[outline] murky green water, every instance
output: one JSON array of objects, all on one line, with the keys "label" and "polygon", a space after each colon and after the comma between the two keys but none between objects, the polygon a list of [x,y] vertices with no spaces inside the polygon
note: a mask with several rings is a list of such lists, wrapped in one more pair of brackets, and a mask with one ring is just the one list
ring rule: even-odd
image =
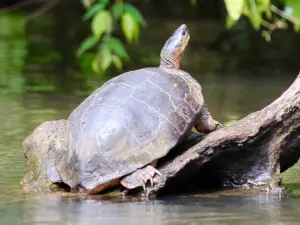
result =
[{"label": "murky green water", "polygon": [[[298,224],[300,219],[300,167],[299,163],[284,173],[283,182],[293,194],[288,196],[219,197],[218,196],[194,197],[185,196],[171,197],[154,200],[114,199],[81,199],[69,197],[61,197],[49,195],[33,196],[23,194],[19,182],[25,172],[24,159],[21,144],[24,139],[36,126],[45,121],[66,118],[72,109],[76,107],[83,98],[56,92],[46,93],[33,93],[27,92],[28,86],[33,87],[27,78],[34,76],[42,80],[45,85],[53,74],[53,70],[46,70],[44,64],[25,64],[36,55],[28,55],[28,41],[25,37],[24,28],[18,21],[18,17],[0,18],[1,33],[0,46],[0,119],[1,123],[0,144],[0,224],[113,224],[117,223],[128,224],[196,224],[202,223],[219,224]],[[270,71],[234,73],[202,73],[193,75],[201,82],[208,107],[214,116],[223,123],[228,124],[252,112],[260,109],[279,96],[292,82],[297,75],[286,72],[275,73],[270,67]],[[96,81],[100,86],[101,82]]]}]

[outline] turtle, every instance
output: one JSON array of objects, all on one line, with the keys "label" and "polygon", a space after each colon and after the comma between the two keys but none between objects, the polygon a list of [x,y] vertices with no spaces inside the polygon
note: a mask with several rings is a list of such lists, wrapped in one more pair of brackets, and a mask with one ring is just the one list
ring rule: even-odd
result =
[{"label": "turtle", "polygon": [[68,172],[61,173],[62,180],[72,188],[80,187],[91,194],[100,193],[119,184],[126,190],[131,190],[140,187],[151,191],[154,176],[164,176],[156,168],[157,161],[163,157],[190,133],[193,127],[199,132],[208,133],[217,129],[220,123],[214,120],[205,106],[201,86],[190,74],[180,69],[180,61],[190,37],[187,25],[182,24],[174,32],[164,45],[160,54],[160,67],[149,67],[126,72],[110,79],[79,104],[71,113],[67,121],[68,149]]}]

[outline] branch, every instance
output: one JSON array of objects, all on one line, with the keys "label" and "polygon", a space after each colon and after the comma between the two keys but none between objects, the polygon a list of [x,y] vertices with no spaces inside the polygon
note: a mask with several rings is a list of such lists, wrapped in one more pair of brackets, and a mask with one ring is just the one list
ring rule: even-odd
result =
[{"label": "branch", "polygon": [[25,0],[27,1],[20,2],[10,7],[0,10],[0,14],[3,13],[9,13],[15,10],[17,10],[23,8],[27,6],[41,3],[45,3],[38,9],[33,13],[27,16],[27,17],[24,22],[28,22],[40,16],[44,13],[48,11],[52,8],[57,4],[58,4],[60,0]]},{"label": "branch", "polygon": [[270,6],[270,10],[279,15],[283,18],[295,24],[300,24],[300,19],[296,18],[297,17],[287,15],[286,13],[275,6],[276,5],[271,4]]},{"label": "branch", "polygon": [[154,181],[155,183],[154,190],[159,191],[168,190],[168,193],[175,190],[182,192],[187,186],[194,185],[197,191],[210,182],[219,188],[230,187],[264,187],[264,190],[275,192],[282,191],[278,186],[281,180],[280,173],[292,166],[297,162],[300,156],[300,74],[293,84],[275,101],[260,111],[253,113],[238,121],[232,126],[220,129],[207,135],[197,144],[182,153],[174,154],[177,151],[183,151],[179,148],[172,150],[173,156],[168,155],[160,161],[158,168],[164,177],[155,177]]},{"label": "branch", "polygon": [[0,10],[0,13],[9,13],[15,10],[17,10],[23,8],[27,6],[36,4],[45,2],[49,2],[49,0],[24,0],[26,1],[22,1],[11,6]]},{"label": "branch", "polygon": [[255,1],[256,0],[252,0],[250,1],[251,7],[252,12],[256,15],[256,17],[261,19],[261,24],[267,28],[271,30],[275,29],[274,28],[274,26],[270,23],[259,16],[257,8]]},{"label": "branch", "polygon": [[25,20],[25,22],[29,22],[29,21],[34,19],[40,16],[44,13],[48,11],[52,8],[57,4],[58,4],[60,0],[52,0],[45,4],[34,13],[30,14]]}]

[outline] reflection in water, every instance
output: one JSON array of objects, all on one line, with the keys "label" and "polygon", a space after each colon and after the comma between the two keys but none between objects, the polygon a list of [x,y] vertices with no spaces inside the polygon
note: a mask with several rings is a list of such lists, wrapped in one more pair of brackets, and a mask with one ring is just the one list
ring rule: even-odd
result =
[{"label": "reflection in water", "polygon": [[[127,201],[116,203],[107,201],[85,200],[73,200],[56,196],[48,196],[30,200],[17,206],[11,205],[5,210],[0,212],[1,218],[8,218],[10,222],[16,223],[21,220],[23,224],[63,224],[72,224],[76,225],[91,224],[129,224],[138,225],[142,224],[147,225],[158,224],[199,224],[200,222],[212,224],[294,224],[298,224],[299,218],[299,200],[288,198],[283,199],[279,196],[232,197],[216,198],[199,198],[181,197],[163,198],[158,200],[140,201],[131,202]],[[13,217],[9,218],[9,213],[5,215],[5,212],[10,212],[10,207],[15,209],[19,214],[18,218]]]}]

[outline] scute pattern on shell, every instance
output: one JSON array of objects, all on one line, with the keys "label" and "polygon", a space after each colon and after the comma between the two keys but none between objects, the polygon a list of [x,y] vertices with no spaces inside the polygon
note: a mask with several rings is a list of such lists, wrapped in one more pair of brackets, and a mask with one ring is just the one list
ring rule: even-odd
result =
[{"label": "scute pattern on shell", "polygon": [[70,116],[68,122],[70,157],[75,158],[76,162],[72,161],[76,168],[75,173],[70,180],[66,181],[71,187],[79,184],[88,189],[92,189],[99,185],[132,172],[167,154],[178,142],[192,126],[203,104],[203,98],[201,92],[201,87],[189,74],[177,69],[151,68],[147,68],[125,73],[112,79],[94,92],[77,107]]}]

